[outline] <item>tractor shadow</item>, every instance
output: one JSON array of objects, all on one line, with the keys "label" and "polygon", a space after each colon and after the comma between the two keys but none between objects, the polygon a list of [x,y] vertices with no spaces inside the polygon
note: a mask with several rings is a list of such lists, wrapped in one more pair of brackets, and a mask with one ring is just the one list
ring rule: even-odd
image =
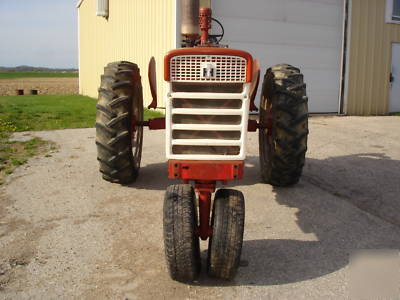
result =
[{"label": "tractor shadow", "polygon": [[136,182],[126,185],[127,186],[135,189],[156,190],[166,190],[169,185],[180,183],[180,181],[176,180],[172,180],[168,178],[168,173],[167,162],[158,163],[150,164],[145,165],[140,168],[139,175]]},{"label": "tractor shadow", "polygon": [[[198,281],[192,285],[206,286],[279,285],[304,281],[330,274],[347,267],[350,253],[362,249],[400,249],[400,184],[400,161],[393,160],[381,153],[364,153],[320,160],[308,158],[302,179],[298,185],[287,188],[273,188],[274,200],[280,205],[296,209],[295,214],[295,222],[291,219],[286,222],[294,222],[307,238],[303,235],[298,239],[268,239],[275,225],[265,221],[265,239],[244,240],[240,267],[234,281],[228,282],[208,278],[204,270]],[[246,175],[253,178],[240,182],[240,186],[258,183],[255,174],[258,168],[256,164]],[[207,251],[202,251],[203,266],[206,265]],[[251,157],[247,161],[254,162],[259,158]],[[344,273],[340,273],[339,280],[344,280]],[[262,228],[256,235],[261,236]]]}]

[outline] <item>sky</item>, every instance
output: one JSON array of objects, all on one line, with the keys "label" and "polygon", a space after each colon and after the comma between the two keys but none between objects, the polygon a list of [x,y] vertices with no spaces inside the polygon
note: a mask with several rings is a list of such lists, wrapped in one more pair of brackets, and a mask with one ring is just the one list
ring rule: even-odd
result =
[{"label": "sky", "polygon": [[12,67],[22,65],[26,65],[38,67],[67,68],[77,68],[78,64],[77,17],[76,0],[0,0],[0,66]]}]

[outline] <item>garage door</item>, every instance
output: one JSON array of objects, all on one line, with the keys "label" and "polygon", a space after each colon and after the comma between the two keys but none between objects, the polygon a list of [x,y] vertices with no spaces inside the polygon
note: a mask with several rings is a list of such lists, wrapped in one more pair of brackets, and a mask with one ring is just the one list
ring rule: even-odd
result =
[{"label": "garage door", "polygon": [[288,63],[301,68],[304,74],[308,90],[310,112],[319,113],[338,112],[341,71],[343,8],[343,0],[212,0],[213,15],[224,24],[226,34],[223,43],[228,44],[230,48],[238,48],[248,51],[256,58],[260,60],[263,75],[267,67],[282,63]]}]

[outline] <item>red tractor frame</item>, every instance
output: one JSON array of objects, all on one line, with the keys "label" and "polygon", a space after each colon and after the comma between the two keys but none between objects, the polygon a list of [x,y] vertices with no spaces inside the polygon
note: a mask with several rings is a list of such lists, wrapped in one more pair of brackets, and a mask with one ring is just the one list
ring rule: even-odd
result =
[{"label": "red tractor frame", "polygon": [[[164,58],[164,79],[171,85],[167,98],[166,118],[143,120],[143,102],[140,72],[137,65],[123,61],[108,64],[102,77],[96,116],[96,141],[101,172],[105,180],[122,184],[133,182],[138,175],[142,151],[143,126],[153,130],[166,129],[166,150],[168,162],[168,175],[170,179],[180,179],[184,183],[168,187],[164,202],[164,241],[167,266],[172,279],[186,282],[196,280],[201,266],[199,239],[209,240],[207,267],[210,276],[231,280],[235,275],[240,259],[244,228],[244,197],[241,192],[230,189],[219,189],[212,199],[218,184],[226,185],[228,181],[239,180],[243,177],[247,131],[259,131],[261,177],[264,182],[277,186],[287,186],[297,183],[301,175],[307,148],[308,122],[307,98],[302,75],[298,69],[289,65],[278,65],[267,70],[264,77],[260,104],[259,121],[249,119],[249,111],[258,111],[254,103],[260,79],[260,65],[248,52],[226,48],[220,45],[223,35],[209,35],[212,19],[210,8],[199,8],[198,2],[193,0],[182,0],[183,20],[182,24],[183,48],[170,51]],[[148,74],[153,102],[147,107],[157,109],[155,62],[152,57],[149,65]],[[194,16],[199,10],[199,17]]]}]

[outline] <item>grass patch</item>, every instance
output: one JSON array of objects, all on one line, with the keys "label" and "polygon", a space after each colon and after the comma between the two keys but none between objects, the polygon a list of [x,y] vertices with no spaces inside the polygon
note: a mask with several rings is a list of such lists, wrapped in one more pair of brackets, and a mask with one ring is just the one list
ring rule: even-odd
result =
[{"label": "grass patch", "polygon": [[[51,151],[57,150],[57,146],[53,143],[38,138],[34,138],[28,141],[23,142],[15,141],[10,141],[11,132],[23,131],[46,130],[72,128],[77,128],[94,127],[96,110],[96,100],[92,98],[78,95],[41,95],[39,96],[4,96],[0,97],[0,185],[4,184],[6,176],[12,173],[18,167],[26,163],[29,158],[38,155],[42,155],[45,157],[51,157]],[[146,120],[150,118],[163,116],[158,112],[145,109],[144,115]]]},{"label": "grass patch", "polygon": [[3,79],[9,79],[28,78],[71,78],[78,77],[78,73],[76,72],[0,72],[0,80]]},{"label": "grass patch", "polygon": [[[2,122],[12,126],[14,130],[7,131],[30,131],[75,128],[83,128],[94,127],[96,110],[96,100],[92,98],[79,95],[42,95],[34,96],[29,95],[25,96],[4,96],[0,97],[0,128]],[[144,114],[146,120],[149,118],[162,116],[162,114],[156,111],[151,111],[146,109]]]},{"label": "grass patch", "polygon": [[4,129],[13,129],[5,127],[4,122],[0,124],[4,125],[0,129],[0,185],[3,185],[7,176],[13,173],[16,168],[26,163],[28,160],[30,158],[37,155],[41,155],[45,154],[46,158],[46,153],[52,150],[56,150],[57,148],[55,144],[51,142],[46,141],[36,137],[24,142],[14,141],[10,141],[9,138],[11,134],[10,132],[5,132]]},{"label": "grass patch", "polygon": [[6,176],[12,174],[16,168],[26,163],[30,157],[42,154],[48,155],[47,152],[57,150],[57,146],[52,142],[46,141],[36,137],[26,141],[14,141],[9,140],[11,134],[17,130],[17,127],[11,123],[0,119],[0,185],[4,184]]},{"label": "grass patch", "polygon": [[94,99],[77,95],[50,95],[28,96],[6,96],[0,97],[0,119],[10,123],[15,127],[15,131],[44,130],[72,128],[93,127],[95,118],[95,109],[96,102]]}]

